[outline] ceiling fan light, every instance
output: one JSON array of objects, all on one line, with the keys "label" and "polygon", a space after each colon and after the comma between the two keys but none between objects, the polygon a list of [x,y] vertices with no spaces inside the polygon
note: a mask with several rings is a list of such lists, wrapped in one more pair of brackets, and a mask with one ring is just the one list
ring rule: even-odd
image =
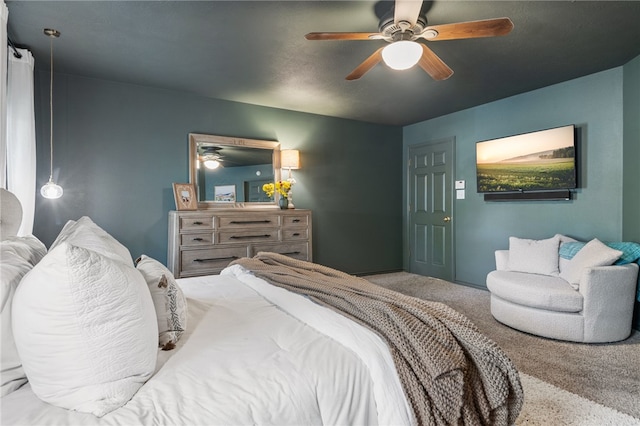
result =
[{"label": "ceiling fan light", "polygon": [[220,162],[216,159],[211,159],[204,161],[204,166],[208,169],[216,169],[220,166]]},{"label": "ceiling fan light", "polygon": [[419,43],[407,40],[403,40],[394,42],[385,47],[382,51],[382,56],[386,65],[395,70],[405,70],[414,66],[419,60],[422,54],[422,49]]}]

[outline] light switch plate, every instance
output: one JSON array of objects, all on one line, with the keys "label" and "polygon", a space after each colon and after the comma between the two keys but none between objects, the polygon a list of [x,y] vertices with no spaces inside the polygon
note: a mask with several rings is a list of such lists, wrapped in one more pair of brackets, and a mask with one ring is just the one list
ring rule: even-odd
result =
[{"label": "light switch plate", "polygon": [[463,180],[456,180],[455,183],[455,189],[465,189],[465,181]]},{"label": "light switch plate", "polygon": [[456,199],[465,199],[465,190],[463,189],[457,189],[456,192]]}]

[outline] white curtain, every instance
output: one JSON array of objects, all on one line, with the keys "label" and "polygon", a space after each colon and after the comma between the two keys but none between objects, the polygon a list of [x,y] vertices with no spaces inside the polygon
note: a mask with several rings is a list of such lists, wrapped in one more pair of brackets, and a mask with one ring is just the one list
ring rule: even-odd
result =
[{"label": "white curtain", "polygon": [[6,121],[6,96],[7,62],[7,30],[8,10],[4,0],[1,1],[0,8],[0,41],[1,45],[0,50],[0,79],[0,187],[6,188],[6,150],[7,146]]},{"label": "white curtain", "polygon": [[17,49],[23,56],[17,59],[13,54],[8,54],[7,85],[7,154],[6,159],[7,189],[15,194],[21,202],[23,210],[23,220],[17,235],[27,235],[33,233],[33,228],[35,209],[36,183],[36,148],[34,102],[34,59],[31,53],[25,49]]}]

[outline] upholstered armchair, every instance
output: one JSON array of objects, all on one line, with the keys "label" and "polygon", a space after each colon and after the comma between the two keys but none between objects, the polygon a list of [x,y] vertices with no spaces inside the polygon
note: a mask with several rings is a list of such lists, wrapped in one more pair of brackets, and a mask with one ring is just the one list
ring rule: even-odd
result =
[{"label": "upholstered armchair", "polygon": [[[487,286],[491,294],[491,312],[496,320],[518,330],[549,338],[578,342],[612,342],[625,339],[630,335],[639,266],[628,256],[621,262],[622,251],[614,249],[595,239],[586,244],[563,236],[557,235],[551,239],[538,241],[510,238],[510,249],[496,251],[496,269],[487,275]],[[561,248],[570,248],[572,244],[576,249],[571,259],[560,256]]]}]

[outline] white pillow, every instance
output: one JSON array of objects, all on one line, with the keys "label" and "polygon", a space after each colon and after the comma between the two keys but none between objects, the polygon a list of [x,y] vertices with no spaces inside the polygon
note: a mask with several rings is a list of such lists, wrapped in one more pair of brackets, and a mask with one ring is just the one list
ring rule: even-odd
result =
[{"label": "white pillow", "polygon": [[574,288],[578,288],[583,269],[592,267],[612,265],[623,253],[608,246],[595,238],[586,244],[583,248],[579,250],[573,258],[569,261],[559,276],[569,282]]},{"label": "white pillow", "polygon": [[7,250],[11,250],[20,256],[32,265],[36,264],[46,255],[47,251],[46,247],[39,239],[32,235],[26,236],[16,236],[10,237],[0,242],[2,246],[3,253]]},{"label": "white pillow", "polygon": [[[578,240],[572,238],[564,235],[562,234],[556,234],[556,237],[558,237],[560,241],[559,242],[559,252],[560,252],[562,245],[569,242],[577,242]],[[559,256],[559,267],[560,275],[567,266],[569,260],[561,256]]]},{"label": "white pillow", "polygon": [[128,265],[133,266],[133,260],[128,249],[112,236],[96,224],[88,217],[85,216],[76,221],[68,221],[52,244],[50,250],[65,242],[97,252],[113,259],[120,259]]},{"label": "white pillow", "polygon": [[149,288],[154,304],[156,312],[159,335],[159,346],[164,350],[172,350],[186,329],[187,323],[187,302],[182,290],[177,284],[173,275],[166,267],[156,260],[143,254],[137,261],[137,269],[141,272],[145,279]]},{"label": "white pillow", "polygon": [[3,242],[0,248],[1,270],[0,276],[1,292],[1,301],[0,330],[1,334],[0,359],[1,370],[0,375],[0,396],[4,396],[14,391],[27,382],[27,380],[14,340],[11,323],[12,309],[12,302],[16,290],[23,276],[32,269],[33,265],[20,255],[9,245]]},{"label": "white pillow", "polygon": [[147,285],[140,272],[120,260],[107,257],[97,252],[63,242],[51,250],[22,280],[14,297],[12,317],[13,331],[17,348],[33,392],[45,402],[59,407],[93,414],[100,417],[125,404],[154,372],[157,355],[157,326],[153,304]]},{"label": "white pillow", "polygon": [[520,272],[557,276],[559,273],[559,238],[557,235],[551,238],[542,240],[523,239],[514,237],[509,237],[509,270]]}]

